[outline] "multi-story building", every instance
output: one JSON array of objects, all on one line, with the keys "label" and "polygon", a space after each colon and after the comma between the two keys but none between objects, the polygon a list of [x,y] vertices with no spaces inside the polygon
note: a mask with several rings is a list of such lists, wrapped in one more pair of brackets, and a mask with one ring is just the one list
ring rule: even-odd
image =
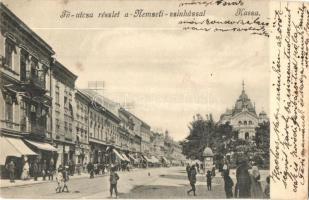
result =
[{"label": "multi-story building", "polygon": [[75,152],[76,156],[76,163],[88,163],[90,160],[90,152],[89,139],[88,135],[89,131],[88,121],[89,117],[89,105],[91,104],[91,100],[84,94],[79,90],[76,90],[75,97],[75,119],[74,117],[76,132],[76,148]]},{"label": "multi-story building", "polygon": [[53,49],[41,38],[34,32],[4,5],[0,3],[0,61],[0,126],[1,140],[5,140],[10,139],[15,142],[9,143],[18,149],[23,148],[24,143],[19,139],[24,139],[27,145],[33,149],[38,155],[39,160],[47,160],[48,164],[54,153],[49,153],[55,150],[52,146],[48,144],[52,140],[51,123],[51,114],[52,100],[50,90],[50,67],[54,53]]},{"label": "multi-story building", "polygon": [[75,98],[75,83],[77,76],[70,72],[66,67],[56,60],[51,67],[52,77],[51,84],[51,88],[52,96],[54,97],[53,102],[52,117],[53,115],[53,141],[57,149],[58,153],[58,157],[56,166],[67,164],[69,160],[75,162],[75,147],[76,143],[75,132],[76,130],[74,126]]},{"label": "multi-story building", "polygon": [[118,151],[120,148],[120,136],[118,130],[120,121],[119,117],[109,110],[105,108],[102,104],[102,100],[100,95],[93,91],[89,90],[81,90],[91,101],[88,107],[89,111],[89,119],[88,123],[89,131],[89,136],[90,154],[92,162],[97,163],[103,162],[108,163],[113,163],[117,162],[123,158]]},{"label": "multi-story building", "polygon": [[149,156],[150,154],[150,137],[151,135],[150,126],[144,122],[142,122],[141,129],[140,128],[141,134],[141,152],[142,152],[147,155]]}]

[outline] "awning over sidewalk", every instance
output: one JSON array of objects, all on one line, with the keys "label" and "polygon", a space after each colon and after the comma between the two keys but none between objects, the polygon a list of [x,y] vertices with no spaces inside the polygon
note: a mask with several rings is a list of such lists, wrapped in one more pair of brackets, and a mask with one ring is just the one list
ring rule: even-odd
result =
[{"label": "awning over sidewalk", "polygon": [[152,160],[146,156],[144,155],[141,156],[148,162],[152,163]]},{"label": "awning over sidewalk", "polygon": [[4,165],[6,160],[7,156],[11,156],[20,157],[23,155],[37,155],[36,153],[32,151],[29,147],[26,146],[22,140],[18,138],[0,137],[1,152],[0,153],[0,165]]},{"label": "awning over sidewalk", "polygon": [[137,160],[130,154],[128,154],[129,158],[133,160],[133,162],[137,162]]},{"label": "awning over sidewalk", "polygon": [[113,151],[117,157],[121,160],[125,160],[121,154],[115,149],[113,149]]},{"label": "awning over sidewalk", "polygon": [[151,159],[153,163],[160,163],[158,159],[154,156],[152,156]]},{"label": "awning over sidewalk", "polygon": [[57,149],[51,145],[47,143],[37,142],[32,141],[28,140],[25,141],[27,142],[42,150],[49,151],[57,151]]},{"label": "awning over sidewalk", "polygon": [[165,163],[169,163],[169,162],[163,155],[162,158]]},{"label": "awning over sidewalk", "polygon": [[121,154],[124,159],[129,162],[130,162],[130,159],[123,153]]}]

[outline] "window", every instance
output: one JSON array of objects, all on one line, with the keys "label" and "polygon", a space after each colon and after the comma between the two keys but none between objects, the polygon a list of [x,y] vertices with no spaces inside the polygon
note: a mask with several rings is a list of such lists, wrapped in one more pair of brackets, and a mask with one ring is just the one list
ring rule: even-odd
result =
[{"label": "window", "polygon": [[26,80],[26,76],[27,76],[26,72],[27,58],[27,53],[25,51],[21,51],[20,62],[20,73],[21,79],[22,81]]},{"label": "window", "polygon": [[8,96],[5,101],[5,119],[9,121],[13,121],[13,101],[11,96]]},{"label": "window", "polygon": [[56,104],[59,104],[59,92],[56,92],[55,95]]},{"label": "window", "polygon": [[6,40],[5,47],[5,64],[10,68],[14,67],[13,66],[13,57],[14,47],[13,42],[12,42],[8,40]]},{"label": "window", "polygon": [[244,121],[244,125],[247,125],[247,121]]},{"label": "window", "polygon": [[249,125],[252,125],[252,121],[249,121]]},{"label": "window", "polygon": [[38,64],[38,60],[34,58],[32,58],[31,61],[31,77],[38,77],[38,71],[39,69]]},{"label": "window", "polygon": [[238,125],[242,125],[242,122],[241,121],[237,122],[240,124]]}]

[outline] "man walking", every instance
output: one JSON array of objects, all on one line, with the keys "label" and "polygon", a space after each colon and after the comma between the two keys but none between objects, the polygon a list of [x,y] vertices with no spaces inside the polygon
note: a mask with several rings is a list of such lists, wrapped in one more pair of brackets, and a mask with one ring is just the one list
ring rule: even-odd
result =
[{"label": "man walking", "polygon": [[37,179],[39,171],[39,167],[37,161],[38,160],[34,160],[33,167],[33,171],[34,181],[37,181]]},{"label": "man walking", "polygon": [[15,167],[16,169],[14,162],[11,160],[7,167],[9,172],[10,180],[10,182],[15,182],[15,179],[14,181],[15,177]]},{"label": "man walking", "polygon": [[117,199],[118,196],[117,183],[119,179],[119,177],[117,173],[115,172],[116,170],[114,166],[111,170],[110,177],[110,195],[112,198],[113,192],[114,189],[116,196]]},{"label": "man walking", "polygon": [[197,172],[194,165],[192,165],[192,167],[190,169],[190,177],[189,182],[190,180],[191,189],[188,191],[187,192],[188,195],[193,191],[194,196],[196,196],[196,190],[195,186],[196,182],[196,178]]},{"label": "man walking", "polygon": [[189,162],[186,167],[187,176],[189,181],[190,181],[190,167]]},{"label": "man walking", "polygon": [[43,180],[46,180],[47,171],[47,167],[46,160],[44,160],[42,166],[42,170]]},{"label": "man walking", "polygon": [[236,182],[237,187],[235,191],[235,197],[244,198],[250,198],[251,196],[250,192],[251,186],[251,182],[249,173],[248,168],[249,168],[248,164],[246,160],[242,160],[240,163],[240,164],[236,171],[236,176],[237,184]]}]

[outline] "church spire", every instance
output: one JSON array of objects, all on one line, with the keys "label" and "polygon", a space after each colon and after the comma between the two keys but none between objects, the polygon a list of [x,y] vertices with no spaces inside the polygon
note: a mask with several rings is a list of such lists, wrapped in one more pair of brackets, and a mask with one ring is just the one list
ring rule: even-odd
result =
[{"label": "church spire", "polygon": [[243,92],[245,89],[245,84],[243,79],[242,84]]}]

